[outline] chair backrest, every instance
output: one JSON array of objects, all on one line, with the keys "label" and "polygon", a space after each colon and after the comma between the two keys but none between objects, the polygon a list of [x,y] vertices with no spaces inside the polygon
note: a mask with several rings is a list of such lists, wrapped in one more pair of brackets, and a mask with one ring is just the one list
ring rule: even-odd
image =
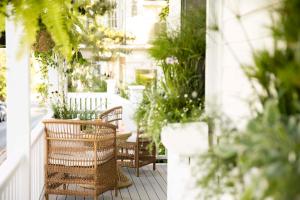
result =
[{"label": "chair backrest", "polygon": [[43,122],[45,126],[46,148],[46,164],[65,166],[97,168],[97,165],[112,159],[116,159],[116,127],[110,124],[98,121],[65,120],[60,120],[55,119],[51,120],[47,120]]},{"label": "chair backrest", "polygon": [[110,108],[112,109],[107,110],[99,115],[98,119],[100,119],[104,122],[106,122],[114,125],[118,127],[119,125],[119,121],[122,120],[122,106],[117,106],[119,107]]}]

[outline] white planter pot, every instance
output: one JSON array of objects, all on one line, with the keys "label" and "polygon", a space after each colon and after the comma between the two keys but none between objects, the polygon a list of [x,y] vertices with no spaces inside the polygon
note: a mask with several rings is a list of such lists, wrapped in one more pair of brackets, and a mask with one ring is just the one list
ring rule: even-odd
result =
[{"label": "white planter pot", "polygon": [[201,122],[194,122],[190,123],[177,123],[169,124],[162,129],[161,138],[162,142],[167,149],[177,154],[184,156],[184,155],[189,156],[200,153],[208,149],[208,127],[207,123]]},{"label": "white planter pot", "polygon": [[168,189],[167,194],[168,200],[192,200],[197,199],[198,189],[195,189],[197,180],[194,177],[192,173],[193,163],[197,160],[193,159],[200,154],[207,151],[209,146],[208,137],[208,125],[203,122],[194,122],[196,123],[174,124],[169,124],[162,129],[161,138],[162,142],[168,151]]}]

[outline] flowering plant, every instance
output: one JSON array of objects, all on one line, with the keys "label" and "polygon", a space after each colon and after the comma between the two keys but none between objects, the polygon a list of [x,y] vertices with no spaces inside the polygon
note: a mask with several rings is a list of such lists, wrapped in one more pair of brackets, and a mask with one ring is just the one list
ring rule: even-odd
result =
[{"label": "flowering plant", "polygon": [[69,107],[66,101],[64,93],[63,95],[59,94],[58,90],[53,92],[51,92],[50,100],[50,104],[53,112],[53,117],[56,119],[69,119],[74,118],[74,114],[75,114],[73,110]]},{"label": "flowering plant", "polygon": [[151,55],[159,64],[163,72],[163,76],[161,80],[153,84],[145,90],[143,100],[138,109],[135,116],[136,121],[141,125],[145,127],[147,133],[153,138],[156,143],[160,143],[160,134],[162,127],[168,123],[178,123],[190,122],[199,120],[203,110],[205,73],[205,29],[206,31],[205,9],[201,9],[190,13],[183,17],[182,26],[180,30],[170,31],[165,31],[158,35],[153,42],[153,46],[150,50]]}]

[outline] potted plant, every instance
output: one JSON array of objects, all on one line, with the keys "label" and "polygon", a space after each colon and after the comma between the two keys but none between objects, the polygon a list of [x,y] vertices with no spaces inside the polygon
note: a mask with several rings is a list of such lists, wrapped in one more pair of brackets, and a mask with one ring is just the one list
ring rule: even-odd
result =
[{"label": "potted plant", "polygon": [[163,73],[162,80],[149,86],[145,90],[143,100],[138,109],[135,116],[136,120],[141,126],[145,126],[146,131],[158,145],[161,141],[168,150],[168,198],[173,200],[176,199],[183,199],[181,195],[188,194],[184,189],[186,180],[190,173],[189,161],[193,154],[204,149],[208,150],[208,125],[201,120],[204,110],[205,56],[206,47],[205,43],[206,31],[205,8],[196,11],[192,11],[182,17],[182,24],[180,30],[168,30],[161,32],[153,42],[153,46],[150,50],[151,55],[159,64]]}]

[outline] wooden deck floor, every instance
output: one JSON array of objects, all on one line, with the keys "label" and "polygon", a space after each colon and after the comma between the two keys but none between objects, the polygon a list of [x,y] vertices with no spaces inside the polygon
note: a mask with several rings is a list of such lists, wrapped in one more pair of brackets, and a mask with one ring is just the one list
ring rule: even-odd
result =
[{"label": "wooden deck floor", "polygon": [[[123,168],[123,170],[128,177],[133,181],[133,185],[127,188],[120,189],[117,197],[114,196],[114,192],[112,191],[107,192],[99,196],[99,200],[167,200],[167,164],[157,164],[156,172],[152,170],[152,165],[146,166],[140,169],[140,177],[135,177],[135,169]],[[66,196],[57,195],[59,196],[50,195],[49,198],[51,200],[90,200],[93,198],[84,197]]]}]

